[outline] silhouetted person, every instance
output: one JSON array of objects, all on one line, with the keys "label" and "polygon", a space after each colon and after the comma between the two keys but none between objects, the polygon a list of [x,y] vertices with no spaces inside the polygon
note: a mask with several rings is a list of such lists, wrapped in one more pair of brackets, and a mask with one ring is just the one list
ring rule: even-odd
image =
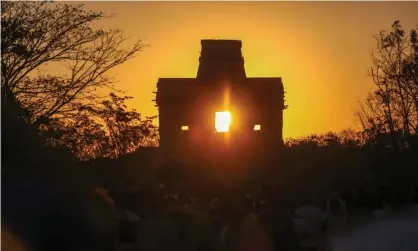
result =
[{"label": "silhouetted person", "polygon": [[276,216],[281,220],[276,221],[277,226],[273,236],[275,250],[278,251],[297,250],[299,247],[299,237],[293,228],[293,219],[292,215],[288,214],[284,214],[286,215],[280,215]]},{"label": "silhouetted person", "polygon": [[413,199],[412,201],[414,205],[418,205],[418,186],[416,187],[415,188]]},{"label": "silhouetted person", "polygon": [[330,231],[334,232],[338,229],[342,229],[345,225],[347,220],[348,214],[345,202],[338,192],[334,191],[330,199],[327,201],[326,206],[326,216],[327,230]]},{"label": "silhouetted person", "polygon": [[415,190],[414,193],[412,200],[412,210],[416,212],[418,212],[418,186],[413,190]]},{"label": "silhouetted person", "polygon": [[130,210],[123,210],[119,215],[119,240],[123,242],[131,242],[136,240],[139,231],[141,226],[141,218]]},{"label": "silhouetted person", "polygon": [[224,223],[220,234],[221,242],[223,246],[224,250],[236,250],[236,246],[239,236],[241,225],[247,215],[252,212],[251,206],[247,202],[243,197],[236,193],[227,192],[221,197],[220,201],[220,213]]},{"label": "silhouetted person", "polygon": [[388,188],[385,186],[380,186],[377,192],[370,200],[371,207],[373,211],[373,216],[378,219],[384,217],[388,208],[387,199],[388,201]]},{"label": "silhouetted person", "polygon": [[316,203],[314,199],[310,199],[295,211],[294,218],[294,232],[298,235],[299,239],[299,246],[301,250],[310,250],[314,251],[319,249],[323,244],[324,240],[324,233],[323,228],[325,217],[325,213],[323,209]]},{"label": "silhouetted person", "polygon": [[236,251],[273,251],[273,243],[269,238],[263,226],[259,223],[257,218],[255,214],[251,213],[244,218],[245,219],[241,222],[236,245]]},{"label": "silhouetted person", "polygon": [[364,186],[360,186],[357,193],[356,200],[356,205],[357,209],[363,211],[368,209],[370,205],[368,196],[366,188]]},{"label": "silhouetted person", "polygon": [[191,211],[183,209],[175,209],[159,213],[156,217],[152,217],[145,223],[138,241],[132,250],[145,251],[212,251],[216,250],[217,243],[212,233],[208,220],[206,217]]},{"label": "silhouetted person", "polygon": [[31,251],[54,251],[58,250],[79,251],[85,250],[98,251],[114,250],[115,245],[117,228],[116,217],[109,203],[104,200],[102,196],[95,192],[93,187],[89,188],[84,186],[76,187],[66,183],[57,177],[56,182],[33,173],[12,178],[2,184],[2,224],[11,229],[26,244]]},{"label": "silhouetted person", "polygon": [[356,197],[355,193],[352,189],[348,188],[346,188],[342,190],[340,194],[341,196],[341,197],[345,203],[347,211],[351,211],[355,209],[356,205]]}]

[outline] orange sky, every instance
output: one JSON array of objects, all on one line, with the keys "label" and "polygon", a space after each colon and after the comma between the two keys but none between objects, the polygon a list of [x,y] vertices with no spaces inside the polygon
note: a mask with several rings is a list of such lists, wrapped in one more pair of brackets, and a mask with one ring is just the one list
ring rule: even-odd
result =
[{"label": "orange sky", "polygon": [[154,115],[158,113],[152,101],[158,77],[196,77],[201,39],[215,38],[222,39],[238,39],[243,41],[243,53],[247,77],[282,77],[289,107],[284,113],[284,137],[296,137],[331,131],[337,131],[355,126],[356,120],[353,114],[358,106],[357,102],[365,97],[366,93],[373,87],[370,80],[366,75],[367,68],[370,64],[370,54],[374,44],[372,36],[382,29],[389,29],[394,20],[399,19],[406,29],[415,28],[418,24],[418,2],[224,2],[87,2],[85,8],[93,10],[101,10],[118,15],[114,18],[108,19],[96,23],[98,27],[123,29],[127,36],[140,38],[149,45],[139,56],[112,71],[119,83],[118,87],[129,90],[128,94],[135,98],[128,104],[146,116]]}]

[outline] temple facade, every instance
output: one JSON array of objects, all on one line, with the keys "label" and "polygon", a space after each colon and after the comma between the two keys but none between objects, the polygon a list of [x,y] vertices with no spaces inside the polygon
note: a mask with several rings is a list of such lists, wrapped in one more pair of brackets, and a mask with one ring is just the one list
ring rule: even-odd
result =
[{"label": "temple facade", "polygon": [[244,59],[241,52],[242,42],[238,40],[201,40],[201,54],[196,78],[159,78],[157,85],[156,102],[159,112],[160,149],[165,153],[174,155],[192,151],[199,152],[211,152],[226,148],[231,149],[259,149],[274,148],[283,145],[282,135],[284,102],[284,90],[282,81],[280,77],[268,78],[255,78],[247,77],[244,66]]}]

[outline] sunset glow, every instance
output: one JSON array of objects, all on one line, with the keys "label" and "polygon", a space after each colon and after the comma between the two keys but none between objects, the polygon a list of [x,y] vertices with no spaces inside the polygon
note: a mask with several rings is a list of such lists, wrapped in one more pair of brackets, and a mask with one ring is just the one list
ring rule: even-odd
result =
[{"label": "sunset glow", "polygon": [[247,77],[282,77],[286,96],[286,103],[290,107],[284,111],[283,137],[299,137],[314,133],[321,133],[340,130],[356,126],[357,120],[353,114],[358,108],[358,101],[364,99],[373,88],[372,80],[367,76],[367,70],[371,63],[370,54],[374,46],[373,36],[383,29],[388,29],[394,20],[400,19],[406,30],[416,27],[418,3],[414,2],[87,2],[84,7],[95,11],[100,10],[117,15],[113,18],[107,18],[97,23],[95,27],[123,29],[128,37],[141,38],[144,44],[150,44],[138,56],[111,72],[118,83],[117,89],[127,90],[129,95],[135,97],[127,104],[147,116],[156,115],[158,112],[153,102],[156,83],[160,77],[195,77],[199,61],[200,39],[241,39]]},{"label": "sunset glow", "polygon": [[[5,0],[0,3],[1,44],[2,172],[2,235],[2,250],[19,251],[53,251],[65,246],[67,250],[104,251],[140,250],[229,251],[343,251],[396,251],[400,243],[402,250],[418,250],[418,168],[418,2],[280,1],[88,1],[17,1]],[[379,244],[359,249],[366,240]],[[398,238],[384,242],[391,235]],[[381,224],[391,221],[397,224]]]},{"label": "sunset glow", "polygon": [[229,132],[230,126],[232,121],[230,112],[226,111],[222,111],[224,112],[216,112],[215,115],[215,128],[217,132]]}]

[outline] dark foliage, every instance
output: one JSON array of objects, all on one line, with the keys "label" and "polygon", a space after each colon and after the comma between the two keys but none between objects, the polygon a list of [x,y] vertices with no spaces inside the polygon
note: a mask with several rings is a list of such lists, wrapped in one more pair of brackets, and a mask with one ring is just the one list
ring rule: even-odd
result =
[{"label": "dark foliage", "polygon": [[120,97],[113,93],[110,93],[110,100],[106,100],[95,106],[79,104],[78,111],[69,118],[65,120],[59,119],[51,119],[50,123],[47,127],[43,127],[43,135],[48,139],[48,143],[53,146],[62,146],[68,149],[73,153],[81,160],[85,160],[105,157],[116,158],[134,151],[141,147],[154,147],[158,145],[158,133],[157,128],[153,123],[154,117],[149,117],[142,119],[140,114],[134,110],[128,110],[124,102],[133,97]]},{"label": "dark foliage", "polygon": [[400,148],[416,147],[418,130],[418,50],[417,29],[412,29],[408,35],[403,28],[398,20],[392,24],[391,31],[382,31],[375,37],[376,47],[372,55],[372,65],[369,70],[369,74],[375,84],[376,90],[372,92],[362,104],[360,109],[356,114],[360,121],[363,128],[363,132],[369,143],[381,146]]},{"label": "dark foliage", "polygon": [[49,145],[68,149],[82,160],[100,157],[116,157],[134,150],[141,146],[155,146],[157,141],[156,129],[151,118],[142,119],[135,110],[128,110],[124,102],[128,97],[120,97],[112,92],[108,101],[97,93],[104,88],[114,89],[113,78],[107,74],[110,70],[132,58],[144,47],[139,40],[130,47],[125,46],[126,38],[121,30],[92,29],[91,25],[94,21],[111,17],[103,13],[84,10],[83,5],[70,5],[61,3],[16,1],[16,2],[1,2],[2,64],[1,79],[2,92],[8,93],[25,110],[24,119],[40,128]]}]

